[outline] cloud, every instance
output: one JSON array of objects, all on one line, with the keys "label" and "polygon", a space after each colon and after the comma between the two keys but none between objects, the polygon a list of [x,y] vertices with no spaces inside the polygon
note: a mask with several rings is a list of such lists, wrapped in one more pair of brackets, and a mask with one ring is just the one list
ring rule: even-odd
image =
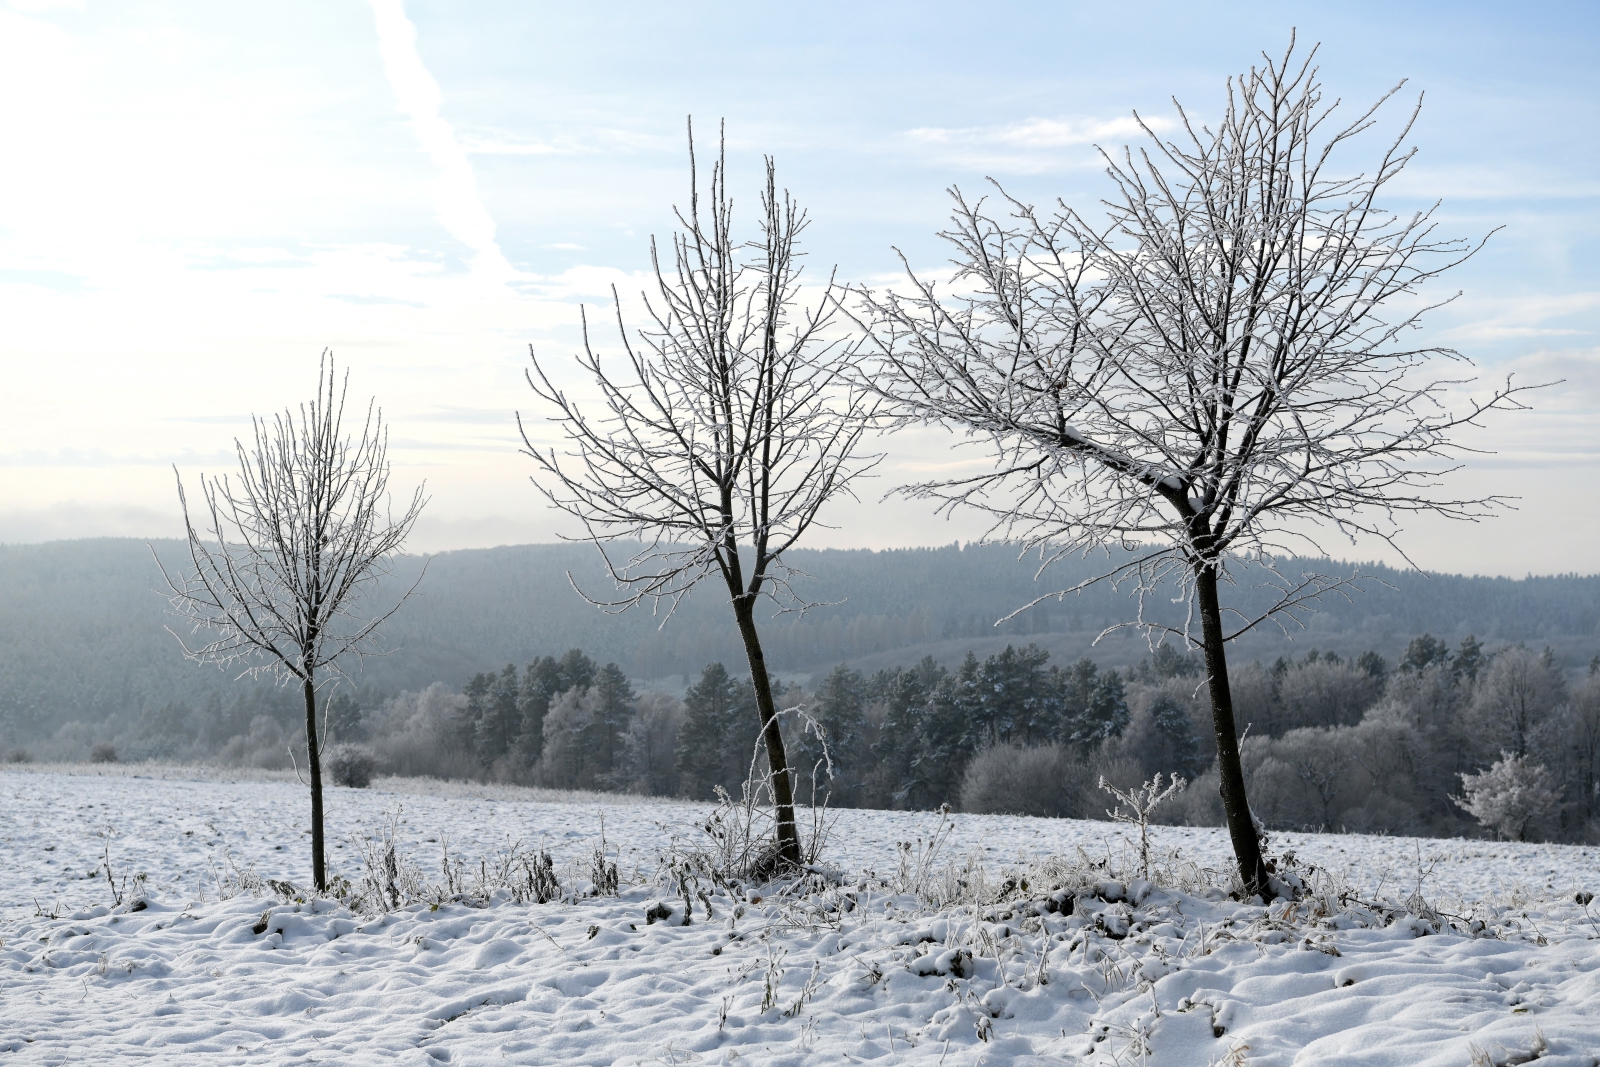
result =
[{"label": "cloud", "polygon": [[1592,327],[1557,325],[1551,321],[1600,310],[1600,292],[1577,292],[1562,294],[1543,294],[1503,297],[1486,297],[1475,295],[1467,306],[1474,311],[1486,312],[1473,320],[1452,326],[1440,336],[1453,342],[1462,340],[1485,341],[1533,337],[1555,337],[1592,334]]},{"label": "cloud", "polygon": [[385,72],[401,110],[410,117],[415,135],[440,171],[435,188],[435,202],[441,224],[457,239],[474,251],[473,272],[504,283],[517,275],[496,241],[496,226],[481,199],[472,166],[451,125],[441,116],[442,94],[438,84],[424,64],[416,47],[416,29],[405,14],[402,0],[371,0]]},{"label": "cloud", "polygon": [[[910,130],[905,136],[916,142],[938,145],[1000,145],[1017,148],[1042,150],[1065,147],[1096,144],[1102,141],[1143,138],[1144,132],[1136,118],[1130,116],[1106,120],[1032,118],[1002,126],[957,128],[923,127]],[[1145,124],[1158,132],[1171,128],[1173,122],[1163,119],[1148,119]]]},{"label": "cloud", "polygon": [[[941,164],[994,172],[1029,174],[1094,166],[1098,156],[1088,149],[1092,144],[1109,148],[1145,137],[1145,131],[1134,116],[1109,119],[1033,117],[1004,125],[965,127],[919,127],[904,132],[904,140],[935,157]],[[1170,119],[1146,119],[1147,125],[1158,133],[1172,127]]]},{"label": "cloud", "polygon": [[43,467],[94,468],[125,466],[195,467],[222,466],[238,462],[235,453],[221,449],[204,453],[187,450],[155,455],[117,454],[101,448],[63,448],[59,449],[26,449],[0,454],[0,467],[39,468]]}]

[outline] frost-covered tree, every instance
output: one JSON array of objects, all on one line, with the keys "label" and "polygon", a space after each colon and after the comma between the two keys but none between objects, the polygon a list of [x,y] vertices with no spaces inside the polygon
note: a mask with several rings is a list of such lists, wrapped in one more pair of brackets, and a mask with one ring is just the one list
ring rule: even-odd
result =
[{"label": "frost-covered tree", "polygon": [[1463,796],[1453,801],[1503,840],[1523,841],[1532,827],[1557,813],[1561,802],[1550,773],[1543,765],[1535,764],[1525,757],[1506,752],[1489,769],[1478,774],[1462,774]]},{"label": "frost-covered tree", "polygon": [[618,600],[594,599],[613,612],[643,603],[670,608],[708,578],[726,594],[743,643],[768,763],[779,857],[792,865],[801,861],[786,750],[756,618],[761,599],[795,601],[784,555],[807,535],[824,504],[844,494],[872,461],[855,454],[865,428],[863,394],[841,379],[852,352],[831,329],[836,307],[831,277],[818,287],[810,304],[802,290],[799,239],[808,223],[805,213],[777,187],[773,163],[768,159],[759,234],[748,244],[735,240],[723,157],[713,165],[706,200],[695,171],[691,128],[691,191],[667,266],[651,247],[656,283],[645,301],[649,326],[630,338],[617,301],[623,360],[604,363],[586,333],[580,367],[600,398],[591,409],[556,385],[536,357],[528,380],[563,443],[561,449],[537,446],[523,425],[527,452],[541,468],[536,483],[551,505],[576,519],[602,554],[620,593]]},{"label": "frost-covered tree", "polygon": [[345,661],[380,652],[375,633],[405,597],[380,610],[368,610],[371,598],[426,502],[420,486],[398,515],[391,510],[387,435],[375,403],[369,403],[359,435],[347,434],[343,422],[348,381],[337,382],[331,357],[324,354],[313,400],[268,420],[254,417],[252,442],[236,441],[237,481],[225,476],[202,479],[204,511],[197,528],[179,475],[178,486],[193,570],[181,576],[162,571],[172,612],[206,637],[194,646],[179,638],[187,656],[300,685],[303,699],[307,764],[310,778],[313,879],[318,890],[326,889],[321,761],[316,695],[319,687],[343,675]]},{"label": "frost-covered tree", "polygon": [[521,717],[516,755],[524,766],[533,766],[541,756],[543,739],[543,721],[553,702],[559,695],[572,689],[586,690],[594,681],[598,667],[581,649],[571,649],[561,657],[545,656],[536,657],[524,670],[518,691],[518,710]]},{"label": "frost-covered tree", "polygon": [[[1438,236],[1430,213],[1396,214],[1384,205],[1413,154],[1403,147],[1410,123],[1360,165],[1343,158],[1376,123],[1380,104],[1348,115],[1324,98],[1311,57],[1299,62],[1291,50],[1233,81],[1214,122],[1202,124],[1180,109],[1177,137],[1163,138],[1147,123],[1145,148],[1104,157],[1113,189],[1091,216],[1064,204],[1050,213],[1002,193],[992,202],[954,192],[954,280],[948,294],[909,268],[904,289],[861,293],[861,318],[878,356],[862,376],[910,422],[947,424],[988,448],[995,466],[978,474],[914,486],[913,495],[988,513],[993,535],[1040,549],[1043,563],[1103,551],[1110,560],[1101,575],[1050,595],[1079,591],[1095,581],[1129,582],[1141,599],[1137,624],[1204,652],[1218,760],[1220,794],[1242,879],[1252,891],[1271,894],[1245,791],[1227,669],[1226,643],[1271,618],[1290,617],[1351,580],[1350,575],[1279,574],[1276,599],[1246,615],[1225,605],[1222,592],[1248,562],[1253,585],[1319,528],[1392,540],[1410,513],[1475,518],[1488,502],[1454,499],[1438,491],[1439,476],[1453,467],[1455,430],[1516,401],[1511,385],[1447,408],[1459,377],[1432,368],[1460,354],[1416,338],[1415,329],[1432,306],[1423,288],[1476,249]],[[1167,628],[1144,616],[1142,603],[1159,589],[1189,606],[1187,622]]]},{"label": "frost-covered tree", "polygon": [[1383,694],[1383,681],[1354,663],[1341,662],[1337,657],[1324,656],[1293,665],[1279,679],[1278,696],[1282,711],[1282,720],[1288,728],[1352,725],[1360,721],[1363,712]]},{"label": "frost-covered tree", "polygon": [[618,757],[604,783],[609,789],[668,797],[677,793],[676,753],[678,734],[683,722],[683,707],[680,701],[660,693],[650,693],[636,700],[633,714],[620,740]]},{"label": "frost-covered tree", "polygon": [[1474,690],[1468,714],[1479,732],[1480,743],[1491,750],[1503,749],[1518,757],[1528,756],[1546,736],[1546,725],[1565,698],[1565,681],[1549,649],[1539,654],[1521,645],[1500,651],[1482,673]]}]

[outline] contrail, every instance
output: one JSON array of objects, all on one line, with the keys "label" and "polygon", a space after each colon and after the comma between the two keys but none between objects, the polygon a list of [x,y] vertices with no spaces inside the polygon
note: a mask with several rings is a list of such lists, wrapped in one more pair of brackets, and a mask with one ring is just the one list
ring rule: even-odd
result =
[{"label": "contrail", "polygon": [[435,189],[435,202],[440,222],[452,236],[473,250],[472,273],[503,283],[517,276],[496,241],[496,224],[485,207],[476,185],[474,172],[449,123],[440,116],[441,92],[438,84],[425,66],[416,47],[416,29],[405,13],[403,0],[370,0],[376,23],[380,52],[388,79],[401,109],[410,117],[414,132],[440,172]]}]

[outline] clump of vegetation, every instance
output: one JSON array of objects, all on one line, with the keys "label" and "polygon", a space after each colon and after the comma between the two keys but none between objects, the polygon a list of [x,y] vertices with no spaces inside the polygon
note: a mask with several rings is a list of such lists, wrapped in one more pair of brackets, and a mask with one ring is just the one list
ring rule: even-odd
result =
[{"label": "clump of vegetation", "polygon": [[326,755],[326,766],[335,785],[353,788],[367,788],[377,768],[377,760],[371,749],[364,745],[350,744],[340,744],[329,749]]},{"label": "clump of vegetation", "polygon": [[94,763],[114,763],[118,761],[118,754],[114,745],[102,742],[92,746],[90,754],[90,761]]}]

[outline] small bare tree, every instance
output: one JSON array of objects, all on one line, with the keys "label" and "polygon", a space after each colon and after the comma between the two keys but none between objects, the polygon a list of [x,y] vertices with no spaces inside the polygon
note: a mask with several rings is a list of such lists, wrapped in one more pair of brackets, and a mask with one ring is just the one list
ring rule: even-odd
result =
[{"label": "small bare tree", "polygon": [[225,476],[201,480],[205,506],[202,534],[191,517],[181,476],[177,478],[193,571],[178,578],[163,569],[171,611],[209,639],[194,646],[176,633],[188,658],[244,668],[240,676],[268,675],[283,683],[299,682],[303,695],[312,809],[312,866],[316,889],[326,889],[321,758],[316,711],[316,689],[343,674],[341,659],[381,653],[374,633],[410,592],[375,614],[362,610],[426,503],[420,486],[398,518],[389,510],[387,436],[380,413],[370,401],[359,438],[344,433],[342,423],[349,374],[337,389],[331,355],[324,353],[314,400],[267,420],[253,417],[253,441],[235,441],[239,465],[237,482]]},{"label": "small bare tree", "polygon": [[527,452],[543,471],[534,481],[551,505],[582,522],[586,539],[598,546],[620,594],[616,600],[586,599],[615,613],[646,602],[667,614],[703,579],[714,576],[726,591],[746,653],[770,772],[779,859],[792,865],[802,862],[784,744],[756,622],[758,599],[804,608],[789,584],[796,573],[782,558],[815,524],[820,508],[849,489],[874,460],[855,455],[866,422],[862,396],[841,377],[853,353],[844,338],[827,335],[837,308],[831,276],[810,305],[803,298],[798,239],[808,223],[805,213],[776,186],[774,164],[767,160],[760,239],[735,243],[723,153],[712,168],[707,199],[703,206],[690,125],[691,194],[687,211],[679,208],[670,269],[651,242],[656,296],[644,296],[649,325],[631,340],[617,299],[617,322],[625,358],[622,373],[602,363],[585,329],[580,366],[599,392],[600,414],[589,414],[553,383],[535,355],[528,380],[565,442],[564,451],[535,447],[519,417]]},{"label": "small bare tree", "polygon": [[[1380,203],[1413,154],[1401,147],[1411,122],[1363,174],[1334,174],[1335,157],[1372,125],[1384,100],[1342,122],[1324,102],[1311,56],[1295,64],[1293,42],[1283,58],[1229,82],[1227,106],[1214,130],[1181,111],[1181,138],[1164,141],[1146,124],[1147,148],[1104,157],[1114,189],[1097,224],[1063,203],[1050,215],[1003,194],[995,206],[954,193],[955,298],[912,273],[906,292],[862,293],[861,323],[875,339],[869,381],[898,403],[902,417],[959,427],[993,449],[995,469],[973,477],[914,486],[912,494],[990,513],[993,535],[1040,550],[1041,571],[1068,555],[1108,554],[1105,571],[1056,597],[1099,581],[1130,583],[1140,602],[1136,625],[1173,634],[1204,651],[1227,821],[1245,886],[1267,894],[1267,874],[1245,794],[1226,664],[1226,643],[1270,618],[1290,618],[1352,577],[1278,574],[1271,561],[1309,544],[1317,527],[1393,539],[1408,512],[1474,519],[1494,500],[1450,500],[1434,492],[1458,450],[1451,433],[1492,409],[1518,405],[1511,384],[1450,411],[1445,393],[1464,383],[1429,373],[1433,360],[1463,358],[1449,348],[1407,346],[1428,309],[1418,290],[1480,247],[1437,237],[1428,211],[1400,217]],[[1218,585],[1235,582],[1244,568],[1277,589],[1269,609],[1249,615],[1223,608]],[[1188,608],[1184,622],[1167,626],[1145,614],[1145,599],[1160,587]]]}]

